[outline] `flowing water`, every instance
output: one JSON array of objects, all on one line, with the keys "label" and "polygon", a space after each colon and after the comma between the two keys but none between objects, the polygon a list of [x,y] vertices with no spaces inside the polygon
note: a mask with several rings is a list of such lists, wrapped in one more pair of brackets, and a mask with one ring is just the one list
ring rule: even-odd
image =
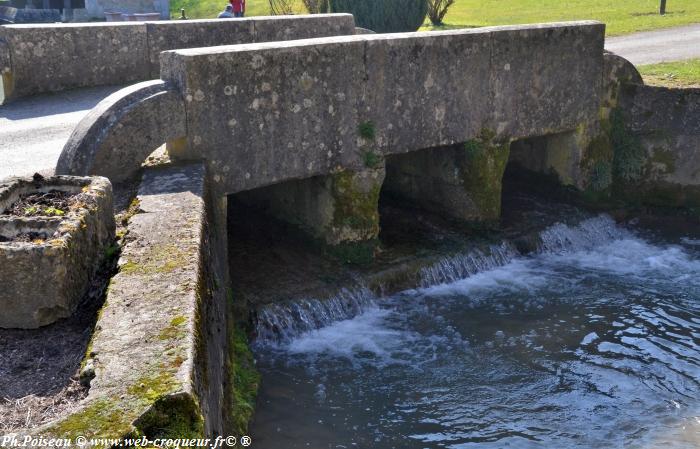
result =
[{"label": "flowing water", "polygon": [[599,216],[575,226],[555,225],[542,232],[537,253],[522,256],[507,242],[488,251],[449,258],[423,271],[423,287],[386,298],[373,298],[368,291],[345,292],[329,303],[314,301],[268,309],[261,314],[255,352],[263,378],[252,434],[256,449],[329,448],[700,448],[700,242],[687,238],[640,235],[617,226],[609,217]]}]

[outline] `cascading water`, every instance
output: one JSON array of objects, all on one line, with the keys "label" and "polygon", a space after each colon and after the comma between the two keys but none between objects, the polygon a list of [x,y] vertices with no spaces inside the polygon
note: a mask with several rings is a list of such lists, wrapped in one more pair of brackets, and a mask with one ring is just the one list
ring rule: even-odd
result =
[{"label": "cascading water", "polygon": [[366,289],[325,302],[311,301],[264,308],[259,315],[257,357],[263,377],[258,410],[252,430],[256,448],[471,448],[657,448],[688,449],[700,447],[700,251],[693,236],[647,239],[616,224],[604,215],[585,220],[577,226],[554,225],[539,234],[538,251],[524,256],[506,242],[483,251],[445,259],[422,271],[421,288],[376,300]]}]

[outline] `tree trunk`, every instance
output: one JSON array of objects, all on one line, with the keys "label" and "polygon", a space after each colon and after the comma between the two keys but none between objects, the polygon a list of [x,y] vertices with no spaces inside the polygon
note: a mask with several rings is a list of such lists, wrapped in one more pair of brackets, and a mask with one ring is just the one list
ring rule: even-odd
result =
[{"label": "tree trunk", "polygon": [[660,15],[665,15],[666,11],[666,6],[667,0],[661,0],[660,5]]}]

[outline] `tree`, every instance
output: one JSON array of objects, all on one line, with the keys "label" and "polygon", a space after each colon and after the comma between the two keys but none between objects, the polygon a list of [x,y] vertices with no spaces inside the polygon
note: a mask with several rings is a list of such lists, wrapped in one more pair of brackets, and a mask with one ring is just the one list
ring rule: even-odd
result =
[{"label": "tree", "polygon": [[454,4],[455,0],[428,0],[428,16],[432,24],[436,26],[442,24],[444,18],[450,7]]},{"label": "tree", "polygon": [[302,0],[308,12],[312,14],[321,14],[329,12],[329,4],[328,0]]},{"label": "tree", "polygon": [[661,0],[660,5],[660,15],[665,15],[666,11],[666,5],[667,1],[665,0]]},{"label": "tree", "polygon": [[273,15],[289,15],[293,13],[293,0],[269,0],[270,10]]}]

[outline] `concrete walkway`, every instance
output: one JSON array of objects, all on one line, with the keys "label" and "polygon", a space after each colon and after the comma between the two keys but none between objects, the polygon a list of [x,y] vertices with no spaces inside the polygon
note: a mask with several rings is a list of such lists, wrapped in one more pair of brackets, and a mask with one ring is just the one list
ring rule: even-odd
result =
[{"label": "concrete walkway", "polygon": [[607,38],[605,48],[627,59],[636,65],[641,65],[695,58],[700,58],[700,24],[638,33],[622,36]]},{"label": "concrete walkway", "polygon": [[44,173],[52,172],[64,145],[78,122],[100,101],[122,87],[120,86],[103,87],[84,89],[21,99],[6,105],[0,106],[0,179],[10,176],[32,174],[39,171]]}]

